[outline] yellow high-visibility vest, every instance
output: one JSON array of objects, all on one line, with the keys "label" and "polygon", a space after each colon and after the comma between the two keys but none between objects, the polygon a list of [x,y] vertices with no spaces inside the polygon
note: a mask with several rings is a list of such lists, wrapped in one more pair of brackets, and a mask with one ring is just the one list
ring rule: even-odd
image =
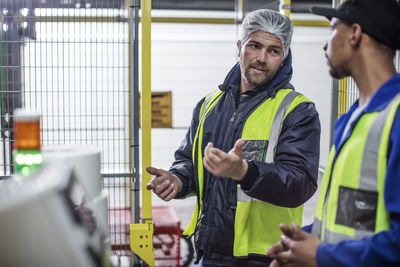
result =
[{"label": "yellow high-visibility vest", "polygon": [[313,225],[312,233],[325,242],[336,243],[342,240],[360,239],[374,234],[381,231],[390,229],[390,219],[384,203],[384,190],[387,162],[387,154],[391,128],[400,102],[400,95],[397,95],[386,108],[378,112],[365,113],[358,120],[351,134],[338,153],[334,145],[331,149],[321,187]]},{"label": "yellow high-visibility vest", "polygon": [[[294,221],[301,225],[303,206],[295,208],[289,208],[277,206],[270,203],[258,200],[247,195],[238,186],[237,193],[237,206],[235,220],[234,256],[246,256],[250,254],[264,254],[269,247],[279,241],[281,233],[279,226],[280,222],[289,224]],[[260,161],[273,162],[273,158],[283,122],[287,114],[300,103],[307,102],[311,102],[306,97],[290,89],[280,89],[275,96],[267,99],[258,107],[253,112],[247,119],[242,132],[242,137],[246,142],[243,149],[244,159],[249,160],[255,159]],[[186,235],[191,235],[195,232],[202,210],[203,185],[204,173],[202,143],[204,122],[207,115],[217,103],[223,92],[221,91],[216,91],[207,96],[201,108],[199,118],[199,123],[194,141],[192,154],[193,164],[197,165],[199,192],[198,202],[189,225],[183,234]]]}]

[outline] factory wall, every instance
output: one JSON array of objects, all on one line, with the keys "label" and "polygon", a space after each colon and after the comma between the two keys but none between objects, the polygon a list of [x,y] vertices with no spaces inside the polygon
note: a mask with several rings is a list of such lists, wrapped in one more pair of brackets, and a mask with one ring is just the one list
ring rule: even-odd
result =
[{"label": "factory wall", "polygon": [[[173,161],[173,153],[183,139],[191,120],[192,110],[198,101],[209,92],[216,89],[218,85],[222,83],[227,73],[237,60],[237,29],[235,25],[164,24],[156,23],[152,25],[152,91],[172,91],[173,113],[173,129],[152,129],[152,165],[167,169]],[[292,43],[293,65],[293,76],[292,83],[298,91],[304,94],[314,102],[319,113],[322,128],[321,135],[321,152],[320,163],[323,167],[327,159],[329,147],[331,95],[331,81],[324,56],[322,47],[330,32],[327,28],[303,27],[295,27]]]}]

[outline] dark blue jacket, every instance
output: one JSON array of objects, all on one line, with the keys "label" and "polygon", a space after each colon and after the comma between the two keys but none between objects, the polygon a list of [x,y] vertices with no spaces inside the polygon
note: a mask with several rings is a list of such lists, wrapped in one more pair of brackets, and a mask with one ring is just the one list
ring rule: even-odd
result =
[{"label": "dark blue jacket", "polygon": [[[301,205],[316,192],[319,157],[320,124],[318,114],[313,103],[309,102],[300,104],[289,113],[284,121],[273,164],[255,161],[248,162],[249,169],[241,185],[244,190],[249,196],[278,205],[288,207],[296,207]],[[237,63],[227,76],[224,82],[219,88],[224,92],[220,99],[205,120],[203,132],[203,151],[208,142],[212,142],[214,146],[226,152],[233,148],[234,144],[241,136],[244,125],[249,115],[262,103],[267,99],[274,96],[279,89],[286,88],[293,88],[289,82],[292,75],[291,54],[289,54],[280,70],[269,85],[251,90],[248,97],[240,96],[240,67]],[[200,225],[195,234],[195,244],[198,257],[203,256],[203,263],[214,265],[230,265],[233,257],[234,223],[236,204],[236,196],[237,184],[232,179],[216,177],[205,170],[204,179],[203,212]],[[175,161],[170,170],[182,180],[183,188],[176,198],[182,198],[197,192],[197,174],[192,163],[192,146],[199,120],[199,111],[204,98],[194,108],[191,125],[184,139],[175,154]]]}]

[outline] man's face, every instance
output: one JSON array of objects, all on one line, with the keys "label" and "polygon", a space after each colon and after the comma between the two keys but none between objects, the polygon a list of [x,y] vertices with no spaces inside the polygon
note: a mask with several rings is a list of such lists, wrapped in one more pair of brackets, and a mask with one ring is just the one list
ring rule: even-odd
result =
[{"label": "man's face", "polygon": [[274,78],[276,74],[282,65],[284,55],[282,45],[280,39],[274,35],[262,31],[258,31],[251,34],[243,44],[238,43],[239,48],[239,52],[241,72],[241,80],[242,92],[249,90],[257,86],[264,85]]},{"label": "man's face", "polygon": [[350,76],[348,69],[351,52],[346,42],[350,33],[350,27],[337,18],[332,18],[330,25],[332,32],[328,40],[325,44],[323,48],[325,51],[325,55],[329,69],[330,75],[334,78],[339,79],[345,77]]}]

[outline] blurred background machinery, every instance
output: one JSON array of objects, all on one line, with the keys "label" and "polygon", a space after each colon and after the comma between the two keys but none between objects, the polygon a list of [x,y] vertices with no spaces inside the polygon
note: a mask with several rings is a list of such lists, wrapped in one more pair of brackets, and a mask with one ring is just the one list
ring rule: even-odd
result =
[{"label": "blurred background machinery", "polygon": [[59,161],[48,161],[28,178],[22,177],[17,175],[1,183],[0,190],[0,233],[3,240],[0,245],[0,265],[5,266],[86,266],[90,267],[101,266],[111,266],[111,257],[107,226],[106,209],[101,211],[99,206],[83,184],[81,179],[72,166]]}]

